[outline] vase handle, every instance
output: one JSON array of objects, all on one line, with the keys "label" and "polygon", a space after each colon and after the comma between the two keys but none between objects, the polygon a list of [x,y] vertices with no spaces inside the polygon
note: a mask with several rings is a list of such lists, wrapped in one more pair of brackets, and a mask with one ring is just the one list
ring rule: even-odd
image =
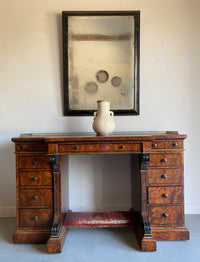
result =
[{"label": "vase handle", "polygon": [[113,117],[114,117],[114,115],[113,111],[110,111],[110,116]]},{"label": "vase handle", "polygon": [[97,116],[97,111],[95,111],[94,114],[94,120]]}]

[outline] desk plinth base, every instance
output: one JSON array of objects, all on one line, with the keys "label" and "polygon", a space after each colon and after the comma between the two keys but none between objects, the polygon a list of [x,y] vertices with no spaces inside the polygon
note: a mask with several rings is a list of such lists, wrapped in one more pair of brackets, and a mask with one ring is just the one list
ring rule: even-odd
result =
[{"label": "desk plinth base", "polygon": [[50,230],[16,230],[13,234],[13,243],[18,244],[41,244],[46,243],[50,236],[51,232]]},{"label": "desk plinth base", "polygon": [[52,235],[47,242],[47,252],[50,253],[61,253],[63,246],[65,242],[65,240],[67,233],[67,228],[64,226],[62,226],[60,231],[58,235],[58,236],[53,237]]},{"label": "desk plinth base", "polygon": [[138,218],[138,212],[120,211],[116,211],[112,212],[70,212],[65,214],[64,220],[58,235],[56,236],[51,236],[50,230],[16,230],[13,235],[13,243],[28,243],[32,244],[43,243],[47,243],[47,253],[61,253],[65,240],[67,234],[68,228],[91,228],[114,227],[126,227],[128,226],[135,230],[135,231],[141,251],[148,251],[146,252],[156,251],[156,241],[169,240],[189,240],[189,232],[186,227],[175,228],[153,227],[151,228],[152,234],[145,234],[144,229],[142,224]]}]

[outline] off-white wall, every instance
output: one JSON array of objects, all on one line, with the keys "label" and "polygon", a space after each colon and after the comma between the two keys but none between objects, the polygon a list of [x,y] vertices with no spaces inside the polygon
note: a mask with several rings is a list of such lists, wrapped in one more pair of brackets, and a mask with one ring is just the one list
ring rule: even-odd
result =
[{"label": "off-white wall", "polygon": [[[10,140],[21,133],[36,132],[92,131],[92,117],[64,117],[62,113],[62,52],[61,29],[61,10],[141,10],[141,55],[140,104],[141,108],[139,116],[127,116],[115,117],[117,131],[140,130],[177,130],[188,135],[188,139],[185,142],[185,191],[186,213],[200,213],[200,201],[199,186],[200,182],[198,156],[200,145],[199,130],[200,96],[199,80],[200,56],[200,36],[199,32],[200,24],[199,12],[200,8],[200,1],[196,0],[113,0],[105,1],[83,0],[59,0],[55,1],[43,0],[17,0],[0,0],[0,91],[0,212],[0,216],[11,216],[15,214],[15,177],[14,146]],[[93,160],[91,156],[70,157],[70,208],[84,210],[88,209],[115,208],[126,208],[130,206],[130,190],[126,189],[129,184],[130,176],[128,167],[129,161],[129,156],[95,156]],[[118,166],[111,165],[116,161],[117,157]],[[121,176],[125,177],[121,183]]]}]

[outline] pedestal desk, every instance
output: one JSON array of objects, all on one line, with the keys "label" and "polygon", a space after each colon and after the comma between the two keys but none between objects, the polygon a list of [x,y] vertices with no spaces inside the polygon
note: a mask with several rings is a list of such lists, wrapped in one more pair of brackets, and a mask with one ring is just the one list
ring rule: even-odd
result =
[{"label": "pedestal desk", "polygon": [[[156,240],[189,240],[189,233],[184,223],[184,177],[183,142],[187,135],[180,135],[176,132],[132,132],[130,133],[115,133],[110,136],[97,136],[93,133],[34,134],[25,134],[11,140],[15,142],[16,164],[17,208],[17,228],[13,235],[13,243],[47,243],[47,252],[52,253],[61,252],[64,243],[68,228],[79,227],[118,227],[129,226],[134,229],[142,251],[156,251]],[[132,193],[132,208],[126,211],[98,212],[77,212],[69,211],[67,207],[67,191],[64,171],[61,172],[62,158],[72,154],[131,154]]]}]

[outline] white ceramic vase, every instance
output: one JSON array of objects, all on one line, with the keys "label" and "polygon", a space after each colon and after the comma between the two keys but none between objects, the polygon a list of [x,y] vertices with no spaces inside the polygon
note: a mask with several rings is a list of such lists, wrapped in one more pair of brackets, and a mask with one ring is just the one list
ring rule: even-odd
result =
[{"label": "white ceramic vase", "polygon": [[97,101],[97,107],[98,111],[94,112],[93,130],[98,134],[96,135],[103,136],[110,135],[114,130],[115,129],[114,114],[111,110],[110,112],[110,102],[109,102],[105,100],[101,100]]}]

